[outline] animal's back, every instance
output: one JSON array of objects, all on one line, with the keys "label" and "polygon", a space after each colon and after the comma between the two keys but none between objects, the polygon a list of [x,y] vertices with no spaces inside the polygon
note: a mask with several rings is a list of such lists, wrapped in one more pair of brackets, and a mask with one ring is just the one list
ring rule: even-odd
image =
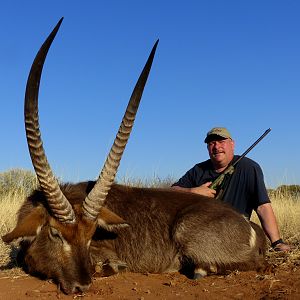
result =
[{"label": "animal's back", "polygon": [[[115,185],[110,192],[106,202],[107,207],[125,219],[131,226],[119,232],[118,238],[114,240],[114,248],[119,258],[127,263],[130,271],[139,272],[162,272],[181,267],[187,257],[198,264],[218,266],[218,270],[237,268],[246,269],[256,269],[255,263],[263,261],[263,254],[258,260],[256,245],[250,247],[251,234],[256,234],[246,219],[226,204],[213,199],[189,193],[175,191],[170,189],[135,188]],[[254,256],[253,261],[249,262],[250,256]]]}]

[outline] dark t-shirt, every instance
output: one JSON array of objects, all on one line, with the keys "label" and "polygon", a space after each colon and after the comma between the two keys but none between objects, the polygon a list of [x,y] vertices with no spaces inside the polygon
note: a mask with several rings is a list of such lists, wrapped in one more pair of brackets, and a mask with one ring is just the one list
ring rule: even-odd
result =
[{"label": "dark t-shirt", "polygon": [[[250,219],[252,211],[257,209],[258,206],[270,202],[264,182],[263,173],[259,165],[251,159],[244,157],[240,161],[235,167],[235,172],[231,175],[223,196],[223,201],[228,203],[234,207],[238,211]],[[214,170],[211,160],[208,160],[197,164],[175,183],[172,185],[188,188],[196,187],[210,181],[214,181],[220,174]],[[234,161],[240,156],[234,156],[233,162]]]}]

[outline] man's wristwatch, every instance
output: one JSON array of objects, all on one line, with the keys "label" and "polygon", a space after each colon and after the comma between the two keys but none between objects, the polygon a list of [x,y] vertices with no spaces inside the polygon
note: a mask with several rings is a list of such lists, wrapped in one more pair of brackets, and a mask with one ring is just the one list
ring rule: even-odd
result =
[{"label": "man's wristwatch", "polygon": [[275,241],[271,244],[272,248],[274,248],[279,244],[284,244],[284,242],[281,238]]}]

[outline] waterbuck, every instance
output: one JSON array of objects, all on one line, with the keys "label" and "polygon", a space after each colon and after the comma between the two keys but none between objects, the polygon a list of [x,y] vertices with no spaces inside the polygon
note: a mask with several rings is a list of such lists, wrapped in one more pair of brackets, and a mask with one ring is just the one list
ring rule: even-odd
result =
[{"label": "waterbuck", "polygon": [[25,93],[25,123],[27,140],[32,162],[39,182],[39,188],[29,196],[19,210],[17,225],[12,231],[1,238],[7,243],[20,238],[21,252],[25,269],[31,274],[53,279],[66,294],[86,291],[90,286],[93,275],[97,273],[102,277],[123,271],[157,273],[182,271],[196,279],[211,273],[221,273],[231,270],[257,270],[263,266],[266,243],[265,236],[260,227],[251,222],[222,202],[194,194],[168,189],[140,188],[114,184],[116,172],[131,131],[142,93],[148,77],[157,46],[156,42],[134,89],[118,132],[100,175],[97,181],[83,182],[76,184],[59,184],[52,172],[44,151],[39,127],[38,112],[38,92],[43,65],[52,42],[61,24],[61,19],[44,43],[37,54],[30,70]]}]

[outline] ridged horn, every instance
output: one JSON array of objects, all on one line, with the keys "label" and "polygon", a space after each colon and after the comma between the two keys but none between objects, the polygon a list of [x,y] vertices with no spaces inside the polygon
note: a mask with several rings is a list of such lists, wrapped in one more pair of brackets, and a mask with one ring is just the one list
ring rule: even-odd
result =
[{"label": "ridged horn", "polygon": [[75,223],[75,215],[71,205],[62,192],[47,160],[43,146],[39,125],[38,108],[38,98],[40,81],[43,67],[48,51],[56,35],[63,20],[63,18],[61,18],[38,52],[33,62],[28,78],[26,87],[24,111],[26,135],[30,156],[41,188],[46,196],[48,204],[52,212],[53,216],[61,222],[66,223]]},{"label": "ridged horn", "polygon": [[157,40],[142,71],[133,91],[123,118],[120,127],[110,151],[107,157],[99,177],[94,186],[85,199],[83,203],[83,212],[86,217],[93,220],[96,219],[110,189],[114,181],[117,170],[119,166],[122,155],[124,151],[132,129],[137,111],[147,79],[149,74],[154,57],[158,42]]}]

